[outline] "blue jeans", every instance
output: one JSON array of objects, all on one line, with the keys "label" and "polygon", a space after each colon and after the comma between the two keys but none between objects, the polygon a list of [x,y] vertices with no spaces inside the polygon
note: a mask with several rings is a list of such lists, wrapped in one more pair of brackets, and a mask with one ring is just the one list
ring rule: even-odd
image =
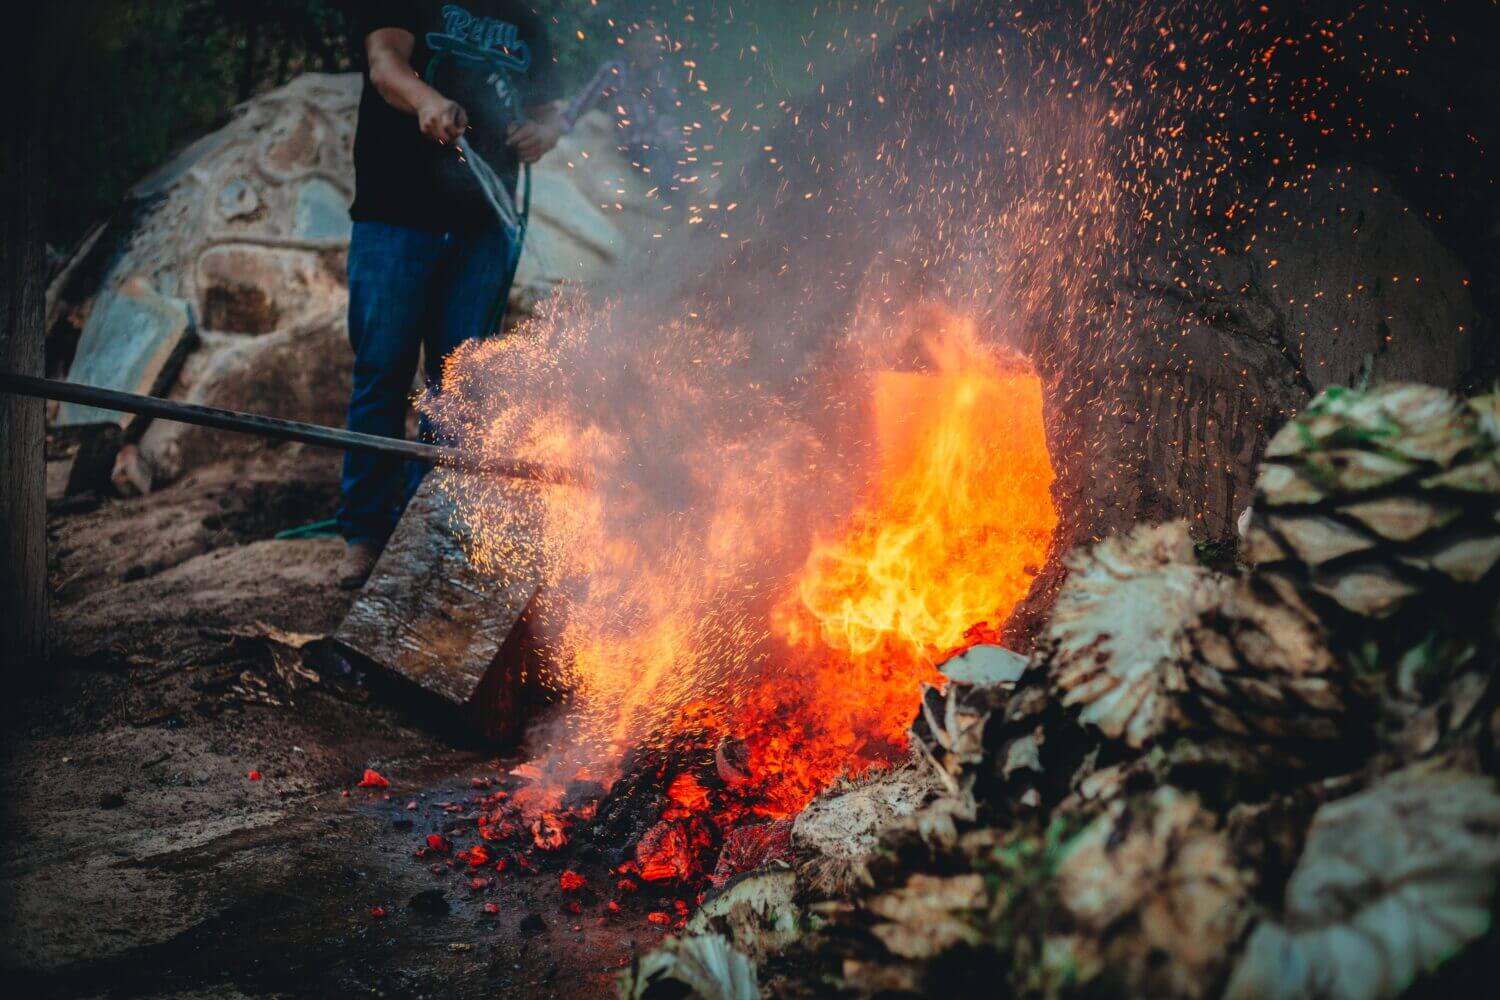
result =
[{"label": "blue jeans", "polygon": [[[509,289],[500,287],[507,278],[511,247],[505,230],[499,227],[475,233],[432,232],[376,222],[355,222],[348,255],[349,297],[349,333],[355,360],[347,426],[350,430],[403,439],[419,354],[424,351],[427,386],[437,388],[445,359],[461,343],[498,331]],[[428,469],[425,464],[349,452],[345,453],[338,518],[339,530],[348,541],[385,541]],[[424,440],[433,440],[424,418],[421,431]]]}]

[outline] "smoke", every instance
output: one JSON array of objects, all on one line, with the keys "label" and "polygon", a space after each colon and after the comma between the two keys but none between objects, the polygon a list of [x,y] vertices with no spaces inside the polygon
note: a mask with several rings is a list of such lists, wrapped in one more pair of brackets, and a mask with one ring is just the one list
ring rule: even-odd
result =
[{"label": "smoke", "polygon": [[[878,372],[930,367],[923,345],[947,315],[978,317],[989,342],[1037,356],[1062,347],[1044,342],[1060,328],[1082,325],[1100,260],[1126,239],[1113,170],[1116,103],[1097,85],[1081,88],[1063,76],[1076,54],[1047,49],[1069,30],[1048,20],[1013,26],[984,11],[954,8],[879,48],[839,82],[821,81],[783,109],[782,121],[728,180],[702,170],[724,129],[687,128],[682,216],[604,288],[556,300],[514,338],[470,345],[450,362],[442,393],[426,409],[452,439],[478,453],[527,457],[587,470],[591,488],[549,490],[456,478],[447,484],[477,531],[477,557],[499,569],[519,558],[539,559],[547,582],[543,625],[571,708],[537,743],[567,750],[567,767],[604,775],[624,747],[655,738],[687,704],[707,701],[733,710],[756,676],[782,670],[789,699],[801,681],[770,630],[770,612],[818,538],[836,530],[871,485],[870,381]],[[685,74],[705,57],[683,47],[673,53]],[[540,541],[533,552],[513,541],[528,534]]]},{"label": "smoke", "polygon": [[[684,87],[715,85],[683,108],[682,213],[601,288],[556,299],[513,338],[468,345],[449,364],[442,394],[423,405],[450,438],[481,455],[524,457],[586,469],[590,489],[537,488],[451,475],[446,484],[477,531],[477,558],[499,569],[521,558],[540,561],[547,584],[543,623],[571,709],[534,742],[601,776],[626,746],[651,739],[695,702],[735,707],[753,679],[777,671],[791,698],[802,680],[770,629],[770,611],[818,538],[835,531],[871,486],[870,382],[879,372],[930,367],[923,345],[946,315],[972,318],[993,350],[1024,353],[1045,379],[1052,411],[1080,413],[1143,351],[1181,352],[1172,329],[1122,336],[1122,286],[1165,289],[1240,238],[1246,187],[1255,181],[1243,151],[1224,108],[1243,107],[1256,48],[1245,36],[1248,4],[1082,5],[1058,1],[1006,6],[950,2],[894,37],[844,39],[842,77],[806,80],[773,107],[780,124],[753,134],[752,155],[738,163],[722,159],[725,138],[745,126],[733,111],[744,106],[719,45],[674,5],[658,12]],[[1080,437],[1114,432],[1073,421],[1053,449],[1079,463]],[[845,5],[884,24],[891,5]],[[832,11],[811,48],[840,37]]]}]

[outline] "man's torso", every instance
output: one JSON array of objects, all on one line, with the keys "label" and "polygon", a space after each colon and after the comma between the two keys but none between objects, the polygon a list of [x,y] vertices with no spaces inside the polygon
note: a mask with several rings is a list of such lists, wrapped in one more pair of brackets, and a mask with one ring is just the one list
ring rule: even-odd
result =
[{"label": "man's torso", "polygon": [[[355,25],[361,44],[368,33],[383,27],[401,28],[413,34],[412,68],[443,95],[464,107],[471,125],[466,141],[498,174],[512,185],[519,165],[506,140],[509,128],[522,119],[522,110],[553,99],[552,60],[542,20],[526,4],[512,0],[467,0],[457,3],[380,0],[361,7],[363,22]],[[452,148],[444,147],[421,134],[415,117],[393,108],[377,91],[366,77],[355,144],[356,198],[351,213],[357,220],[379,221],[437,230],[472,229],[495,224],[494,214],[470,171]]]}]

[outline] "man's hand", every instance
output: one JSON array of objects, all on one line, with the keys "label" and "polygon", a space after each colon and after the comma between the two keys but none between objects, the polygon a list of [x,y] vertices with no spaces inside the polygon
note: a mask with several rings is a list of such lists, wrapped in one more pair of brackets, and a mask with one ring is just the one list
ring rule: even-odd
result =
[{"label": "man's hand", "polygon": [[544,155],[556,146],[562,133],[561,125],[555,113],[531,120],[517,126],[512,126],[507,139],[508,143],[516,152],[518,159],[524,164],[534,164]]},{"label": "man's hand", "polygon": [[415,42],[414,36],[405,29],[384,26],[366,36],[366,50],[371,82],[386,101],[399,110],[416,115],[421,133],[440,143],[450,143],[462,136],[469,122],[464,109],[421,80],[409,63]]},{"label": "man's hand", "polygon": [[468,125],[468,118],[464,109],[457,103],[443,96],[435,90],[417,105],[416,111],[421,132],[428,137],[442,144],[451,143],[463,135]]}]

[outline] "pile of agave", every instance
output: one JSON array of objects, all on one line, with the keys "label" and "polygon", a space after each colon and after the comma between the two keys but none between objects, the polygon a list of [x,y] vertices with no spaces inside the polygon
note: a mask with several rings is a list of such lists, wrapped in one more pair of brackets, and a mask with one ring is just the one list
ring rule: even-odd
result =
[{"label": "pile of agave", "polygon": [[1072,556],[1050,622],[1028,661],[924,691],[909,765],[829,790],[794,825],[795,868],[752,873],[708,901],[683,936],[644,956],[620,977],[622,996],[931,996],[1390,997],[1473,982],[1497,972],[1496,890],[1500,865],[1500,697],[1500,395],[1461,400],[1431,387],[1403,385],[1364,391],[1329,389],[1269,442],[1237,568],[1221,573],[1204,565],[1184,523],[1144,526]]}]

